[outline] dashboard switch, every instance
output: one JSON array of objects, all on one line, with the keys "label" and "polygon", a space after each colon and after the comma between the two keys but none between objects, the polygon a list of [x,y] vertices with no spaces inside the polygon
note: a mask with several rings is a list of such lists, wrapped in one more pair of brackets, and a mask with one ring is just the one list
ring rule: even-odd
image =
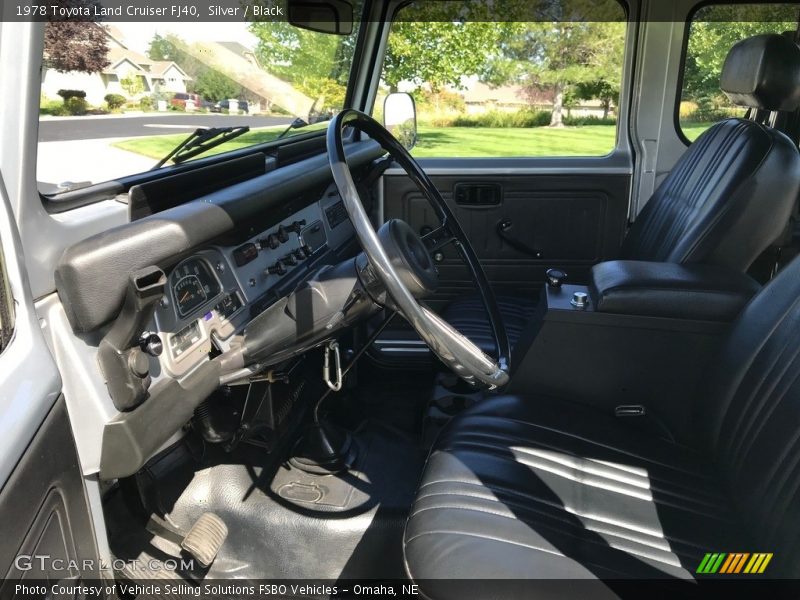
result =
[{"label": "dashboard switch", "polygon": [[277,237],[280,243],[284,243],[289,240],[289,236],[290,230],[281,225],[278,229],[277,233]]},{"label": "dashboard switch", "polygon": [[281,243],[278,238],[275,234],[271,234],[267,236],[264,244],[262,244],[262,247],[266,246],[271,249],[275,249],[279,247]]},{"label": "dashboard switch", "polygon": [[302,219],[303,220],[297,220],[287,227],[287,230],[294,233],[299,234],[306,225],[306,220]]},{"label": "dashboard switch", "polygon": [[139,345],[143,352],[151,356],[156,357],[160,356],[163,351],[163,344],[159,335],[153,332],[145,332],[140,336]]},{"label": "dashboard switch", "polygon": [[266,271],[269,274],[273,274],[282,275],[288,271],[280,260],[275,263],[275,264],[268,267]]}]

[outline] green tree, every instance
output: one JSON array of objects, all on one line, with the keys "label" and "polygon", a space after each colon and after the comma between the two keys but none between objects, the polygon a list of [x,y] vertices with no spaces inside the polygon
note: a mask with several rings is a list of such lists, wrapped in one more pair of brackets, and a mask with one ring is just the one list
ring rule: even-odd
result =
[{"label": "green tree", "polygon": [[537,88],[545,87],[551,89],[553,94],[553,108],[550,126],[562,127],[565,97],[568,93],[576,95],[575,86],[583,84],[585,93],[589,90],[588,84],[600,81],[609,82],[608,95],[613,98],[615,91],[612,83],[620,81],[624,48],[625,23],[616,21],[590,22],[574,20],[548,22],[513,22],[504,24],[506,29],[499,47],[501,52],[491,65],[488,79],[498,84],[513,81],[521,85]]},{"label": "green tree", "polygon": [[217,102],[221,100],[232,98],[238,98],[241,93],[241,86],[229,78],[215,70],[206,69],[190,82],[190,89],[204,98],[212,102]]},{"label": "green tree", "polygon": [[446,22],[405,20],[393,23],[384,60],[383,79],[391,91],[396,91],[400,81],[410,82],[419,87],[426,83],[434,94],[446,86],[461,87],[465,77],[483,74],[487,61],[497,44],[504,29],[503,24],[488,22]]},{"label": "green tree", "polygon": [[190,78],[195,79],[208,69],[205,65],[178,47],[168,38],[156,33],[150,42],[147,54],[148,58],[155,61],[174,61]]},{"label": "green tree", "polygon": [[612,105],[618,104],[620,91],[620,78],[610,81],[602,79],[586,82],[581,82],[575,85],[575,95],[578,99],[585,100],[590,100],[595,99],[599,100],[603,109],[603,119],[608,118]]},{"label": "green tree", "polygon": [[133,98],[140,94],[144,91],[144,83],[142,77],[134,73],[130,73],[120,80],[120,85],[130,98]]},{"label": "green tree", "polygon": [[259,38],[256,53],[260,63],[270,73],[292,84],[302,93],[317,100],[314,110],[324,112],[342,108],[357,38],[356,31],[347,36],[330,35],[298,28],[286,22],[262,22],[250,24],[250,31]]}]

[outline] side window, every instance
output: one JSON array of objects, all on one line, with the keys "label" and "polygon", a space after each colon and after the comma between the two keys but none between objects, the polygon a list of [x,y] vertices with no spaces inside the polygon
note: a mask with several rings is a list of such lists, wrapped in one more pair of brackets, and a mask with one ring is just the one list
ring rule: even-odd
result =
[{"label": "side window", "polygon": [[413,153],[417,157],[603,156],[615,149],[617,132],[616,124],[626,32],[626,12],[616,0],[598,0],[591,9],[597,21],[574,15],[565,20],[532,20],[533,14],[515,21],[497,22],[494,15],[480,15],[474,20],[425,13],[432,2],[419,1],[400,11],[391,26],[375,113],[379,118],[385,95],[396,90],[412,93],[417,104],[418,141]]},{"label": "side window", "polygon": [[690,143],[716,122],[731,117],[743,117],[746,109],[733,106],[719,88],[722,66],[730,48],[739,41],[763,33],[786,33],[793,36],[797,28],[800,3],[782,3],[778,4],[718,4],[705,6],[697,11],[690,22],[683,70],[681,94],[677,118],[681,132]]}]

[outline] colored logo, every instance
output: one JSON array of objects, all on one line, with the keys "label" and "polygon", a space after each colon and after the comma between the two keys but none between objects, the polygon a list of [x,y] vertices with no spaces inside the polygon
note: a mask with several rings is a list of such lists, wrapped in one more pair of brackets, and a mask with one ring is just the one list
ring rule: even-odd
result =
[{"label": "colored logo", "polygon": [[763,574],[772,558],[774,553],[706,553],[696,571],[699,574]]}]

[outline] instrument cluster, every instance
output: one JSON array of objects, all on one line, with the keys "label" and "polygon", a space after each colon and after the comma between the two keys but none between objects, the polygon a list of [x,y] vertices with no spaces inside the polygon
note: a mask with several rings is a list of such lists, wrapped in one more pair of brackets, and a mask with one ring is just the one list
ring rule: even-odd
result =
[{"label": "instrument cluster", "polygon": [[223,350],[227,348],[226,341],[244,328],[251,319],[289,291],[303,273],[322,265],[329,250],[335,250],[353,238],[352,226],[347,218],[342,219],[343,206],[337,194],[327,193],[322,199],[293,214],[286,220],[235,247],[218,246],[202,250],[175,265],[168,277],[168,290],[155,310],[154,328],[165,346],[159,362],[168,375],[180,378],[206,359],[214,347]]}]

